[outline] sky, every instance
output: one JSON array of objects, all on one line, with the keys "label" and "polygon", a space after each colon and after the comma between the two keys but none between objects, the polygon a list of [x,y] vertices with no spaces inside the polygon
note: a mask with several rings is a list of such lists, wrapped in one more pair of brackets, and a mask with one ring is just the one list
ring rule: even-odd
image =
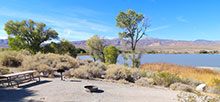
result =
[{"label": "sky", "polygon": [[124,12],[129,9],[135,10],[138,13],[142,13],[146,17],[150,18],[149,24],[151,25],[146,32],[146,37],[150,37],[162,39],[183,40],[195,40],[199,39],[212,40],[220,40],[220,0],[0,0],[0,39],[6,39],[7,35],[4,30],[4,26],[7,21],[11,20],[15,21],[19,21],[31,19],[37,22],[42,22],[53,29],[57,31],[60,39],[64,38],[64,39],[72,41],[86,40],[96,34],[102,37],[111,39],[119,37],[118,32],[124,31],[116,26],[116,18],[120,11]]}]

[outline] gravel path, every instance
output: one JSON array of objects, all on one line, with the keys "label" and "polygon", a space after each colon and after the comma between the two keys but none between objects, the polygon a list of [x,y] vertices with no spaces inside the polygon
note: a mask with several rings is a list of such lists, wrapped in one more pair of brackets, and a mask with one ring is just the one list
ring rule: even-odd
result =
[{"label": "gravel path", "polygon": [[[53,79],[48,79],[44,78],[41,82],[36,83],[32,83],[25,85],[20,88],[0,88],[0,101],[2,102],[7,101],[35,101],[56,102],[109,102],[175,102],[177,101],[177,97],[176,97],[179,92],[177,91],[167,90],[169,89],[156,88],[142,87],[134,85],[126,85],[122,84],[103,81],[86,80],[76,79],[72,79],[64,81],[61,81],[61,80],[57,78]],[[95,85],[99,87],[99,92],[95,93],[91,93],[85,92],[84,86],[86,85]]]}]

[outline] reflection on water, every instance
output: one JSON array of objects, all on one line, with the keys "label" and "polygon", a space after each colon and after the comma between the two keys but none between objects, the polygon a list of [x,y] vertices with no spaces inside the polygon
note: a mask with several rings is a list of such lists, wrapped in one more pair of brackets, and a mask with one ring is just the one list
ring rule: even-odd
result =
[{"label": "reflection on water", "polygon": [[[169,63],[181,65],[187,66],[202,67],[220,67],[220,55],[218,54],[143,54],[141,60],[141,64],[148,63],[157,63],[155,62]],[[117,63],[123,65],[125,63],[131,64],[131,62],[128,62],[124,61],[122,56],[120,55],[117,60],[118,60]],[[84,59],[93,59],[89,56],[79,56],[79,58],[83,60]]]}]

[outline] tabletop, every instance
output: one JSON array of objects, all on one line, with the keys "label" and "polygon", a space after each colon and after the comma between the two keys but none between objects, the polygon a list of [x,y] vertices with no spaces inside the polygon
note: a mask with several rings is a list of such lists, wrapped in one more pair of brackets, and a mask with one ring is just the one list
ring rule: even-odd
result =
[{"label": "tabletop", "polygon": [[10,74],[0,75],[0,77],[9,77],[21,75],[30,74],[37,72],[36,70],[29,70],[31,71],[27,71],[15,73]]}]

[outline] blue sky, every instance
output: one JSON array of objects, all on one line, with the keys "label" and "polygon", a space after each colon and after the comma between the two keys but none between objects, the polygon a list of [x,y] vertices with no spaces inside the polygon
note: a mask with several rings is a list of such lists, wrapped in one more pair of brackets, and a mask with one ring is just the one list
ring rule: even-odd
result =
[{"label": "blue sky", "polygon": [[118,32],[122,30],[116,27],[116,23],[115,19],[120,11],[125,11],[128,9],[132,9],[143,14],[151,18],[150,25],[151,25],[147,31],[147,37],[151,37],[164,39],[183,40],[194,40],[198,39],[215,40],[220,40],[220,0],[2,0],[0,3],[0,39],[7,38],[7,34],[4,30],[4,25],[7,21],[11,20],[18,21],[31,19],[37,22],[42,22],[46,24],[53,29],[55,29],[59,34],[60,39],[63,38],[73,41],[81,40],[85,40],[96,34],[106,38],[118,38]]}]

